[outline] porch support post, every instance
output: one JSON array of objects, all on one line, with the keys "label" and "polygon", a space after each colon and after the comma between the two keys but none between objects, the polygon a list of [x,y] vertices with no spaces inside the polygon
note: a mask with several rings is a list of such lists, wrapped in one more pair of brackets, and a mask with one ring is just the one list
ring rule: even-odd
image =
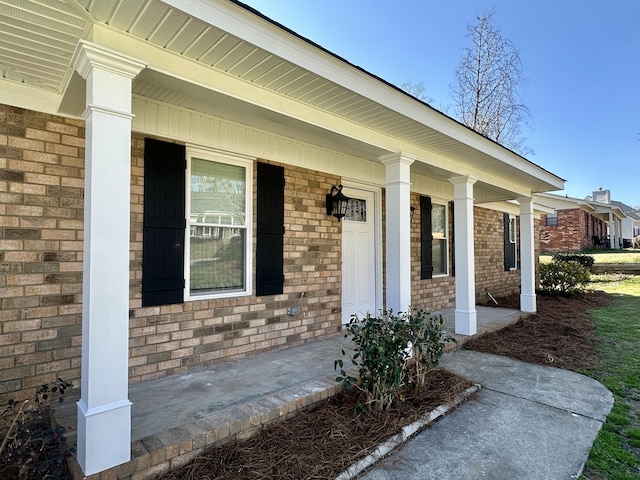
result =
[{"label": "porch support post", "polygon": [[533,199],[530,197],[522,197],[518,199],[520,206],[520,240],[521,290],[520,301],[521,311],[526,312],[536,312],[535,275],[535,245],[533,204]]},{"label": "porch support post", "polygon": [[466,176],[461,176],[448,179],[454,186],[454,228],[455,234],[454,249],[456,270],[455,283],[455,333],[465,335],[474,335],[477,330],[477,313],[475,307],[475,273],[473,195],[473,186],[477,179]]},{"label": "porch support post", "polygon": [[86,42],[80,42],[71,64],[86,81],[86,109],[84,113],[86,124],[83,289],[81,379],[81,397],[77,404],[78,412],[77,458],[84,475],[91,475],[129,461],[131,445],[131,403],[128,399],[128,369],[129,249],[131,126],[131,80],[146,66],[142,63]]},{"label": "porch support post", "polygon": [[616,219],[612,212],[609,212],[609,228],[610,246],[611,250],[616,248],[616,243],[615,239],[616,235],[616,227],[615,223]]},{"label": "porch support post", "polygon": [[416,158],[403,153],[393,153],[379,158],[386,168],[385,198],[386,202],[386,308],[391,309],[396,313],[401,311],[406,312],[411,302],[410,208],[410,167]]}]

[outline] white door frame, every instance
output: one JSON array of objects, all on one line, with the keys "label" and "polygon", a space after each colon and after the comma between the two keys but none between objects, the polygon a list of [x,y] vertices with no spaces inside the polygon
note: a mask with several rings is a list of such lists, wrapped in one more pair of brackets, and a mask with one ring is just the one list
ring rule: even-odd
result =
[{"label": "white door frame", "polygon": [[[373,193],[374,199],[373,213],[374,225],[374,247],[375,257],[374,261],[375,275],[375,312],[370,313],[378,314],[383,307],[383,267],[382,236],[382,188],[378,186],[357,181],[343,178],[343,185],[344,189],[351,189],[364,191]],[[345,192],[346,197],[350,195]]]}]

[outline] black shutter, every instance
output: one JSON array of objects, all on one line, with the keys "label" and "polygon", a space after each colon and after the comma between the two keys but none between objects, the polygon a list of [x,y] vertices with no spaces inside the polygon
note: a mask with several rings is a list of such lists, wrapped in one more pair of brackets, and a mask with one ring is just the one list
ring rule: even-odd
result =
[{"label": "black shutter", "polygon": [[504,236],[504,270],[508,271],[515,266],[515,252],[510,240],[509,234],[510,222],[509,214],[504,212],[503,216]]},{"label": "black shutter", "polygon": [[256,296],[283,294],[284,277],[283,270],[284,211],[284,168],[264,163],[257,163],[257,228],[256,251]]},{"label": "black shutter", "polygon": [[455,278],[455,207],[454,202],[449,202],[450,209],[451,227],[450,240],[451,262],[451,276]]},{"label": "black shutter", "polygon": [[432,223],[431,218],[432,208],[431,197],[421,196],[420,201],[421,240],[421,279],[431,279],[433,274],[432,247],[432,243],[433,239],[432,234]]},{"label": "black shutter", "polygon": [[184,278],[184,244],[186,223],[185,218],[185,188],[186,152],[184,146],[145,138],[144,169],[144,199],[142,285],[142,305],[147,306],[182,303],[185,283]]}]

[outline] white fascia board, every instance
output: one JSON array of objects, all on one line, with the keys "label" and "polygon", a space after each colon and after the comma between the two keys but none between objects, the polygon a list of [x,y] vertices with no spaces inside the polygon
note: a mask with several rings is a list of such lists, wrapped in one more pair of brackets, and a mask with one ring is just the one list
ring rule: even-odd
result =
[{"label": "white fascia board", "polygon": [[553,186],[549,189],[564,189],[564,180],[550,172],[466,127],[444,114],[426,105],[407,94],[386,84],[381,80],[338,57],[247,10],[228,1],[194,0],[187,2],[183,0],[162,0],[169,5],[206,22],[333,82],[412,119],[495,158]]},{"label": "white fascia board", "polygon": [[533,209],[534,207],[534,214],[538,215],[545,214],[553,214],[555,210],[554,209],[544,205],[534,202]]},{"label": "white fascia board", "polygon": [[612,213],[618,218],[623,219],[628,216],[618,207],[613,207],[610,205],[605,204],[591,203],[597,213],[602,214],[607,214]]},{"label": "white fascia board", "polygon": [[475,207],[484,208],[491,210],[510,214],[516,216],[520,215],[520,208],[519,204],[511,201],[504,201],[502,202],[491,202],[485,203],[478,205],[479,204],[474,205]]},{"label": "white fascia board", "polygon": [[58,115],[58,110],[62,97],[59,93],[28,85],[11,81],[0,79],[0,103],[34,111]]},{"label": "white fascia board", "polygon": [[[520,203],[516,200],[508,200],[510,201],[498,202],[494,202],[478,205],[479,207],[511,214],[515,216],[520,216]],[[535,194],[533,205],[534,215],[537,219],[543,214],[550,214],[554,213],[555,209],[551,207],[537,203]]]},{"label": "white fascia board", "polygon": [[563,209],[567,209],[580,208],[586,211],[591,212],[595,211],[595,209],[591,203],[585,200],[576,198],[549,193],[538,193],[536,196],[536,200],[545,205],[549,206],[553,206],[553,208],[558,210]]}]

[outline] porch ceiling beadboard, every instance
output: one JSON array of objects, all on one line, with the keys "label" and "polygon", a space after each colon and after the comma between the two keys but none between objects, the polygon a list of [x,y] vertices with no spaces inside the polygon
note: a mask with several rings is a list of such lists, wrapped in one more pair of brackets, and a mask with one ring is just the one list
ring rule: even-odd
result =
[{"label": "porch ceiling beadboard", "polygon": [[[80,80],[72,72],[70,61],[79,39],[88,39],[135,57],[143,54],[149,66],[134,82],[134,94],[178,107],[242,122],[250,121],[255,127],[283,132],[292,127],[312,144],[329,140],[374,163],[383,154],[404,151],[419,158],[412,168],[415,173],[444,180],[451,175],[470,174],[479,179],[477,187],[494,191],[486,198],[492,200],[562,188],[563,180],[473,132],[384,82],[235,2],[159,0],[0,0],[0,66],[4,80],[43,89],[60,94],[60,112],[80,116],[73,106],[82,104],[67,97],[77,94]],[[217,75],[215,84],[206,84],[206,73]]]}]

